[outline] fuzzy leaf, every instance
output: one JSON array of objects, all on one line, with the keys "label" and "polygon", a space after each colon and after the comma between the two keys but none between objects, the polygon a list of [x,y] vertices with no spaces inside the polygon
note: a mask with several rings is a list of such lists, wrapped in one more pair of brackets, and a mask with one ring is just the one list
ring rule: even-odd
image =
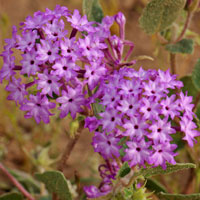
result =
[{"label": "fuzzy leaf", "polygon": [[161,192],[161,193],[158,194],[159,199],[162,200],[199,200],[200,198],[200,193],[196,194],[187,194],[189,195],[181,194],[170,194]]},{"label": "fuzzy leaf", "polygon": [[118,173],[118,177],[123,177],[127,175],[129,173],[130,173],[131,170],[128,164],[128,162],[127,162],[123,163],[123,164]]},{"label": "fuzzy leaf", "polygon": [[182,138],[182,133],[177,131],[175,135],[174,133],[172,136],[173,140],[173,143],[177,145],[177,148],[173,151],[176,152],[177,152],[185,147],[186,143]]},{"label": "fuzzy leaf", "polygon": [[101,23],[101,22],[103,18],[104,17],[102,8],[98,0],[83,0],[82,9],[83,9],[83,13],[86,14],[89,21],[95,21]]},{"label": "fuzzy leaf", "polygon": [[172,53],[178,53],[187,54],[191,54],[193,53],[194,45],[194,41],[191,39],[183,39],[178,42],[174,44],[170,44],[166,45],[165,49]]},{"label": "fuzzy leaf", "polygon": [[154,192],[155,193],[166,192],[167,191],[163,185],[162,185],[157,181],[153,179],[149,179],[151,178],[147,179],[147,181],[145,187],[149,190]]},{"label": "fuzzy leaf", "polygon": [[26,190],[28,190],[28,192],[33,193],[40,193],[40,191],[39,182],[34,179],[33,178],[33,177],[26,173],[22,171],[13,169],[8,169],[9,173],[13,176],[23,185]]},{"label": "fuzzy leaf", "polygon": [[198,60],[194,67],[192,74],[192,80],[196,88],[200,91],[200,59],[198,59]]},{"label": "fuzzy leaf", "polygon": [[15,192],[11,193],[8,193],[1,196],[0,195],[0,200],[23,200],[23,198],[21,194],[20,193],[16,193]]},{"label": "fuzzy leaf", "polygon": [[50,196],[43,196],[45,197],[40,197],[40,199],[38,200],[52,200],[52,197]]},{"label": "fuzzy leaf", "polygon": [[145,177],[146,178],[157,175],[164,174],[168,174],[178,171],[190,168],[196,168],[196,165],[191,163],[179,163],[175,165],[167,164],[167,167],[165,171],[161,166],[160,166],[153,168],[151,167],[143,168],[138,172],[137,172],[133,175],[136,177],[141,175]]},{"label": "fuzzy leaf", "polygon": [[191,96],[193,96],[193,101],[195,100],[197,95],[198,91],[195,86],[192,79],[192,76],[188,76],[190,75],[186,76],[182,77],[184,78],[179,79],[183,82],[184,86],[182,89],[182,90],[185,94],[186,91],[188,91],[188,95]]},{"label": "fuzzy leaf", "polygon": [[198,119],[200,120],[200,105],[198,105],[196,109],[195,114],[196,114]]},{"label": "fuzzy leaf", "polygon": [[149,2],[145,8],[144,7],[143,13],[139,21],[141,26],[145,31],[148,34],[154,34],[154,33],[162,31],[169,27],[176,19],[183,8],[185,4],[185,0],[175,0],[177,1],[171,0],[153,0]]},{"label": "fuzzy leaf", "polygon": [[97,98],[95,103],[92,103],[92,107],[94,112],[95,117],[99,119],[101,118],[99,114],[100,113],[105,111],[105,107],[104,109],[103,105],[99,104],[100,100],[98,99]]},{"label": "fuzzy leaf", "polygon": [[50,171],[39,174],[41,173],[36,173],[35,175],[36,179],[44,183],[49,192],[54,193],[56,193],[59,197],[60,200],[72,200],[72,199],[68,186],[67,182],[64,176],[61,172],[57,171]]}]

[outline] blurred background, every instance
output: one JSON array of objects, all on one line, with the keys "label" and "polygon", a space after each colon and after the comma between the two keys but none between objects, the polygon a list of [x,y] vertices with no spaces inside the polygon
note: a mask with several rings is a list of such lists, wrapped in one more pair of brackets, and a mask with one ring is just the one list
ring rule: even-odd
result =
[{"label": "blurred background", "polygon": [[[17,108],[14,102],[6,101],[7,93],[4,89],[7,83],[0,84],[0,160],[8,167],[21,170],[32,174],[36,171],[41,171],[46,169],[50,169],[59,157],[69,139],[69,131],[71,126],[70,119],[67,118],[60,120],[57,114],[51,118],[51,123],[47,125],[42,123],[38,124],[32,119],[24,119],[24,113]],[[148,0],[100,0],[105,15],[113,15],[120,11],[124,13],[127,19],[126,30],[126,39],[133,41],[135,48],[132,55],[133,58],[140,55],[147,55],[153,57],[154,61],[147,60],[139,61],[135,66],[137,69],[141,66],[146,69],[152,68],[157,69],[159,68],[165,70],[170,68],[168,54],[163,48],[158,46],[155,36],[148,36],[139,26],[138,20],[144,7]],[[31,15],[38,10],[45,11],[45,8],[54,9],[57,4],[68,7],[70,10],[77,9],[82,12],[82,0],[27,0],[0,0],[0,52],[2,52],[4,44],[4,38],[11,38],[11,29],[14,24],[19,28],[19,23],[25,20],[28,15]],[[67,178],[73,179],[76,170],[84,183],[88,183],[98,181],[97,167],[100,160],[97,154],[93,152],[91,145],[91,139],[93,134],[89,132],[85,129],[73,152],[68,161],[68,165],[64,172]],[[200,47],[196,44],[194,54],[189,56],[178,55],[177,66],[177,71],[179,78],[190,73],[196,61],[200,56]],[[200,34],[200,13],[196,13],[189,29]],[[9,185],[0,175],[0,194]],[[116,34],[119,32],[116,26],[111,31]],[[2,65],[2,60],[0,57],[0,69]]]}]

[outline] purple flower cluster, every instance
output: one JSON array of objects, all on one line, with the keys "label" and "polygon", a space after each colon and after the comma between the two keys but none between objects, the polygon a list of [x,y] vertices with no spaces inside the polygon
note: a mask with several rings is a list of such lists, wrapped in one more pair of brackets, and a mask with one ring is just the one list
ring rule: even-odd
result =
[{"label": "purple flower cluster", "polygon": [[[176,75],[171,75],[167,69],[167,71],[155,70],[149,70],[145,71],[141,67],[139,71],[129,68],[122,68],[107,77],[101,84],[97,93],[94,94],[93,101],[97,98],[102,106],[104,106],[105,111],[98,114],[102,117],[100,119],[90,118],[86,119],[86,126],[90,128],[90,130],[95,130],[99,127],[101,127],[101,132],[96,131],[92,143],[95,151],[100,153],[105,159],[112,159],[120,156],[119,150],[122,148],[119,144],[120,138],[126,138],[126,148],[124,149],[125,155],[122,160],[124,161],[128,161],[131,167],[136,165],[145,166],[145,163],[151,164],[157,166],[161,165],[165,170],[167,161],[172,164],[175,164],[174,156],[178,154],[173,151],[178,147],[173,142],[172,134],[175,134],[178,129],[185,134],[182,140],[186,140],[190,146],[192,146],[196,136],[200,136],[200,133],[196,130],[197,126],[192,120],[194,114],[192,110],[193,106],[192,101],[192,97],[183,94],[183,92],[178,92],[183,85],[180,81],[176,80]],[[95,120],[99,122],[95,124]]]},{"label": "purple flower cluster", "polygon": [[119,167],[115,161],[111,162],[108,161],[110,160],[106,160],[106,163],[99,166],[99,172],[102,179],[102,181],[100,184],[98,189],[96,186],[85,186],[84,189],[86,193],[88,198],[97,198],[103,196],[107,194],[111,191],[112,187],[112,180],[115,180],[115,178],[119,169]]},{"label": "purple flower cluster", "polygon": [[[20,24],[21,34],[18,34],[15,26],[13,27],[12,38],[5,40],[6,44],[2,55],[4,63],[0,71],[0,83],[5,79],[10,81],[6,89],[10,93],[7,99],[13,100],[20,105],[20,109],[27,112],[25,116],[27,118],[34,117],[37,123],[41,121],[49,124],[49,116],[53,115],[49,110],[56,107],[56,101],[59,105],[60,115],[61,118],[65,117],[69,112],[74,119],[78,113],[85,113],[88,109],[88,99],[89,95],[88,92],[96,88],[106,74],[109,74],[113,69],[125,64],[122,63],[122,47],[128,43],[122,44],[122,38],[116,37],[113,41],[110,31],[110,27],[115,21],[119,22],[122,17],[120,12],[117,16],[103,18],[102,24],[95,22],[89,22],[86,16],[81,16],[78,10],[74,10],[73,14],[68,8],[57,5],[54,11],[48,9],[44,12],[37,11],[33,17],[30,16],[26,18],[26,21]],[[14,52],[18,51],[21,55],[21,61],[17,63]],[[115,43],[121,43],[121,49],[117,48]],[[119,24],[120,30],[125,28],[123,24]],[[64,21],[67,21],[69,25],[66,27]],[[113,53],[110,53],[110,48],[112,49]],[[17,78],[22,75],[24,78]]]},{"label": "purple flower cluster", "polygon": [[[139,166],[145,167],[146,164],[157,166],[161,166],[166,170],[166,163],[176,164],[174,157],[178,154],[173,151],[178,147],[174,143],[172,135],[178,131],[184,134],[183,140],[186,140],[191,148],[195,141],[195,137],[200,136],[200,132],[196,130],[197,126],[193,121],[194,114],[192,110],[194,105],[192,103],[192,97],[188,96],[179,90],[183,87],[182,82],[176,80],[176,75],[171,75],[169,71],[155,70],[148,70],[146,71],[141,68],[137,71],[131,68],[122,68],[112,73],[103,80],[97,92],[92,96],[91,101],[94,102],[97,98],[99,103],[104,107],[104,112],[99,113],[100,119],[92,117],[87,117],[85,126],[91,130],[95,130],[92,144],[95,151],[99,153],[106,161],[118,159],[122,162],[128,161],[130,167]],[[104,195],[101,191],[101,184],[98,189],[94,186],[87,187],[85,190],[89,197],[95,198]],[[108,184],[111,192],[112,186],[111,180]]]},{"label": "purple flower cluster", "polygon": [[[76,9],[73,13],[65,7],[57,6],[53,11],[48,9],[44,12],[37,11],[33,17],[27,17],[25,22],[21,23],[21,34],[17,35],[17,28],[13,26],[12,38],[5,40],[6,44],[2,55],[4,63],[0,71],[0,83],[5,79],[9,81],[6,89],[9,93],[8,99],[14,101],[20,105],[20,109],[26,112],[25,117],[30,118],[34,117],[37,123],[41,121],[48,124],[53,113],[49,110],[56,108],[56,103],[62,119],[70,113],[74,120],[78,114],[86,114],[85,125],[91,131],[95,131],[92,144],[95,152],[99,153],[105,160],[106,164],[100,165],[99,170],[102,181],[99,188],[93,186],[85,187],[88,198],[95,198],[109,193],[112,188],[112,182],[115,178],[119,167],[115,160],[122,162],[128,161],[130,167],[150,165],[166,167],[166,163],[176,164],[174,157],[178,154],[174,152],[177,147],[173,140],[173,135],[178,131],[184,134],[183,140],[187,141],[190,147],[196,141],[195,137],[200,136],[196,125],[193,121],[194,116],[192,98],[180,90],[183,86],[182,82],[176,80],[176,75],[171,75],[169,71],[155,70],[145,70],[141,68],[137,71],[128,67],[133,65],[135,61],[127,61],[134,47],[132,42],[125,40],[125,16],[119,12],[116,16],[103,18],[102,23],[88,21],[86,15],[82,17]],[[110,34],[110,28],[115,21],[119,27],[119,36]],[[22,59],[17,63],[14,52],[19,51]],[[67,31],[64,21],[69,23]],[[130,48],[124,53],[125,45]]]},{"label": "purple flower cluster", "polygon": [[[98,114],[102,117],[99,119],[88,117],[86,120],[86,126],[91,130],[96,130],[92,144],[94,148],[95,152],[97,152],[106,160],[110,159],[115,160],[116,157],[123,162],[128,161],[130,168],[137,165],[145,167],[145,163],[155,166],[161,166],[166,170],[166,162],[176,164],[174,157],[178,154],[173,151],[178,147],[173,142],[172,134],[175,134],[178,130],[186,135],[182,139],[187,141],[189,146],[193,146],[193,142],[196,141],[195,137],[200,136],[200,132],[196,131],[197,126],[192,120],[194,115],[193,110],[192,98],[182,92],[178,92],[184,84],[176,79],[176,75],[171,75],[169,71],[155,70],[143,70],[141,67],[139,71],[129,68],[122,68],[107,77],[101,84],[98,91],[94,95],[92,100],[98,99],[101,105],[104,106],[105,111]],[[120,150],[124,151],[125,156],[120,156]],[[93,197],[100,195],[99,191],[95,192]],[[125,139],[123,146],[119,140]],[[86,194],[91,188],[86,188]]]}]

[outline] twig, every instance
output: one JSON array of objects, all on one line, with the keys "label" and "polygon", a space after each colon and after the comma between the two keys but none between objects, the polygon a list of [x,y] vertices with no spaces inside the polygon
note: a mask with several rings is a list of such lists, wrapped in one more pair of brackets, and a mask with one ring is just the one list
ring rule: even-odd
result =
[{"label": "twig", "polygon": [[2,170],[2,171],[9,179],[19,190],[28,200],[35,200],[28,191],[26,191],[24,187],[15,179],[16,178],[12,176],[4,166],[0,163],[0,170]]},{"label": "twig", "polygon": [[194,111],[198,105],[198,104],[200,100],[200,93],[198,93],[195,100],[193,110]]},{"label": "twig", "polygon": [[186,31],[189,26],[191,20],[193,15],[193,13],[188,11],[188,13],[185,24],[184,25],[183,29],[180,35],[179,36],[173,43],[175,43],[179,41],[183,38]]},{"label": "twig", "polygon": [[77,133],[73,139],[70,139],[70,140],[67,144],[61,158],[60,162],[58,166],[58,170],[62,172],[63,172],[67,164],[67,160],[68,160],[74,147],[75,147],[75,145],[80,137],[81,133],[81,129],[84,127],[84,123],[82,122],[80,122],[79,131],[78,129]]},{"label": "twig", "polygon": [[166,192],[173,193],[173,191],[169,185],[168,182],[167,184],[163,176],[161,174],[160,179],[160,181],[166,189],[168,191]]},{"label": "twig", "polygon": [[190,173],[184,188],[182,192],[182,194],[186,194],[190,193],[191,185],[192,187],[193,180],[195,177],[195,172],[193,168],[191,168],[190,171]]},{"label": "twig", "polygon": [[172,74],[176,74],[176,54],[170,53],[170,62],[171,72]]}]

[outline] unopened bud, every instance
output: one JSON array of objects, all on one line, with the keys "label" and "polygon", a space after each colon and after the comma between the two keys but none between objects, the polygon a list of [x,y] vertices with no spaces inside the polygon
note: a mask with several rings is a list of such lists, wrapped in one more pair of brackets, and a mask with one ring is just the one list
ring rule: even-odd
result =
[{"label": "unopened bud", "polygon": [[126,19],[123,13],[121,12],[120,12],[116,15],[115,16],[115,20],[120,26],[124,26],[126,22]]},{"label": "unopened bud", "polygon": [[200,9],[200,0],[187,0],[185,7],[185,9],[191,12],[195,12],[199,7]]}]

